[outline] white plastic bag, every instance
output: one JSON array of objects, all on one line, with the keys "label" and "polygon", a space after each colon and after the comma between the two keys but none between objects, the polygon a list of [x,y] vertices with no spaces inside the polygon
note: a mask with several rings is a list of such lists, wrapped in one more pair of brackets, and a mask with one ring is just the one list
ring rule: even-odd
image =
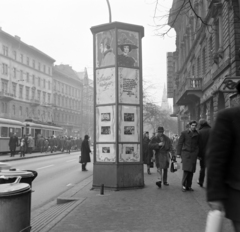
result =
[{"label": "white plastic bag", "polygon": [[206,226],[205,232],[220,232],[222,231],[224,216],[225,218],[225,213],[223,211],[215,210],[210,210],[207,217]]}]

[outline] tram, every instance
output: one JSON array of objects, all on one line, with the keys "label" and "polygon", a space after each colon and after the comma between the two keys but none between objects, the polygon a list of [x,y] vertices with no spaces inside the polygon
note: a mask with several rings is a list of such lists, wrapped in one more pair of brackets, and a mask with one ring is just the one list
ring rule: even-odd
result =
[{"label": "tram", "polygon": [[[8,147],[10,137],[11,137],[15,132],[18,138],[24,137],[22,136],[31,134],[34,139],[34,146],[33,150],[36,150],[37,142],[37,140],[40,136],[41,135],[46,138],[47,137],[55,135],[56,136],[61,135],[63,132],[63,128],[46,124],[37,123],[32,121],[33,120],[27,120],[24,122],[19,121],[10,119],[0,118],[0,154],[9,152],[9,145]],[[19,147],[17,147],[16,151],[18,152],[19,151]]]}]

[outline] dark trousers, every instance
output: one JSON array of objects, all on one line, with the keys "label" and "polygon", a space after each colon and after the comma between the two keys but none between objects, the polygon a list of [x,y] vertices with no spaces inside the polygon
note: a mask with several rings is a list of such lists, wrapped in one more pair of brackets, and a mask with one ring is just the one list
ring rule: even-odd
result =
[{"label": "dark trousers", "polygon": [[16,147],[10,147],[10,151],[11,155],[9,156],[14,156],[16,152]]},{"label": "dark trousers", "polygon": [[205,161],[204,160],[200,160],[200,166],[199,179],[199,183],[202,184],[204,183],[205,175]]},{"label": "dark trousers", "polygon": [[190,188],[192,186],[193,172],[185,171],[183,172],[182,185],[183,186],[187,188]]},{"label": "dark trousers", "polygon": [[32,149],[32,147],[28,147],[28,153],[31,154],[32,154],[33,147]]},{"label": "dark trousers", "polygon": [[163,169],[163,183],[166,183],[167,182],[168,174],[168,169]]},{"label": "dark trousers", "polygon": [[85,171],[86,169],[86,167],[87,163],[82,163],[82,170]]}]

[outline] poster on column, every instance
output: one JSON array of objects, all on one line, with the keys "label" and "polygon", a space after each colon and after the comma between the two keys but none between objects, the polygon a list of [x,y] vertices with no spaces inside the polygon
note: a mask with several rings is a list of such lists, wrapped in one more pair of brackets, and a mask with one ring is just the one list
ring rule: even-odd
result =
[{"label": "poster on column", "polygon": [[119,162],[140,162],[140,144],[119,144]]},{"label": "poster on column", "polygon": [[114,144],[96,144],[96,161],[99,162],[115,162],[116,160],[116,145]]},{"label": "poster on column", "polygon": [[119,141],[122,142],[140,142],[140,107],[134,106],[125,106],[121,105],[120,107],[119,105]]},{"label": "poster on column", "polygon": [[139,104],[139,70],[135,69],[125,68],[120,68],[118,69],[119,73],[119,103]]},{"label": "poster on column", "polygon": [[111,105],[112,106],[102,106],[96,107],[96,142],[115,142],[116,136],[116,121],[115,110],[115,106]]},{"label": "poster on column", "polygon": [[108,68],[104,69],[100,69],[96,71],[96,103],[99,104],[106,104],[115,103],[115,68]]}]

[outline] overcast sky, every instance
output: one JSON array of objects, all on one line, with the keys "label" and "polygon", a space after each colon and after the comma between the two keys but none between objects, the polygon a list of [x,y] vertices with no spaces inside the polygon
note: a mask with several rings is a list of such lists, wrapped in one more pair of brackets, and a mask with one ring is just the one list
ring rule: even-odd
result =
[{"label": "overcast sky", "polygon": [[[1,0],[0,26],[2,30],[12,35],[18,35],[22,41],[39,49],[56,60],[56,64],[69,64],[75,71],[83,71],[86,66],[90,78],[93,78],[93,42],[92,34],[90,30],[91,27],[109,22],[109,15],[106,0]],[[154,84],[155,88],[151,90],[152,97],[159,105],[161,102],[162,90],[165,82],[166,85],[166,52],[175,50],[175,40],[174,33],[164,38],[155,35],[153,18],[155,6],[155,0],[109,0],[111,6],[112,16],[112,22],[116,21],[133,24],[142,25],[145,30],[145,35],[142,41],[143,45],[143,78],[150,83]],[[169,11],[172,4],[172,0],[159,0],[159,8],[158,15],[162,15]]]}]

